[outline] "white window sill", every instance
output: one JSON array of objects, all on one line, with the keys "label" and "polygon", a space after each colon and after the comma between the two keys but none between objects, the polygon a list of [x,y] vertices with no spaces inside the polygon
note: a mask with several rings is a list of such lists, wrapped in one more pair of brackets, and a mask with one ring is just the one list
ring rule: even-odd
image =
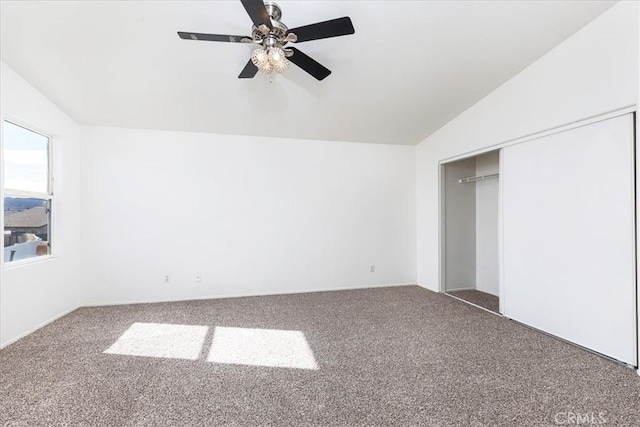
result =
[{"label": "white window sill", "polygon": [[12,262],[5,262],[4,265],[5,269],[8,270],[22,267],[30,265],[37,264],[50,261],[56,258],[52,255],[45,255]]}]

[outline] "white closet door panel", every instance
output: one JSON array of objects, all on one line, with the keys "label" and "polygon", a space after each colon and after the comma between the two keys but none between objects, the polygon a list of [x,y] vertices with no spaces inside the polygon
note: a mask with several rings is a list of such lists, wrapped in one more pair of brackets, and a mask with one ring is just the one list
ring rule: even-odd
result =
[{"label": "white closet door panel", "polygon": [[504,315],[629,364],[636,365],[636,309],[634,229],[633,140],[632,115],[626,115],[505,148],[503,152],[502,197],[504,298]]}]

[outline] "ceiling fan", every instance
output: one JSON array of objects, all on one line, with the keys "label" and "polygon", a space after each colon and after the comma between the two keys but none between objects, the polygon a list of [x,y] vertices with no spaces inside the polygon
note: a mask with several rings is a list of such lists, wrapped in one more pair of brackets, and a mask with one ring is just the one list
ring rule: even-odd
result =
[{"label": "ceiling fan", "polygon": [[282,14],[280,7],[275,2],[258,0],[240,0],[253,22],[251,36],[223,35],[185,32],[178,32],[179,37],[186,40],[195,40],[255,44],[261,46],[252,52],[251,58],[240,74],[239,78],[253,78],[260,71],[267,74],[274,72],[282,73],[286,70],[291,62],[310,74],[318,80],[322,80],[332,73],[331,71],[310,57],[294,47],[284,47],[289,43],[296,43],[353,34],[355,30],[349,17],[344,17],[290,29],[280,21]]}]

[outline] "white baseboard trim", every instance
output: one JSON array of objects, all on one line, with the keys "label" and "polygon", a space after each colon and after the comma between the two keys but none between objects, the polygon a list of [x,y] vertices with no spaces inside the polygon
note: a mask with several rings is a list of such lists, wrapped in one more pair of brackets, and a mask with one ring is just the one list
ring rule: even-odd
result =
[{"label": "white baseboard trim", "polygon": [[104,303],[89,303],[74,307],[59,314],[33,328],[28,331],[1,344],[0,343],[0,350],[12,344],[51,323],[82,307],[96,307],[122,305],[159,303],[192,301],[214,299],[236,298],[260,296],[270,296],[296,294],[324,292],[337,291],[344,291],[364,289],[383,288],[405,286],[412,286],[416,283],[400,283],[398,284],[372,285],[357,286],[342,288],[330,288],[307,290],[271,292],[216,296],[206,296],[194,298],[170,299],[147,300],[141,301],[112,302]]},{"label": "white baseboard trim", "polygon": [[414,283],[400,283],[396,284],[369,285],[332,288],[312,289],[287,291],[280,291],[253,293],[226,295],[219,295],[195,297],[168,299],[134,300],[110,302],[93,302],[84,304],[80,307],[97,307],[123,305],[144,304],[161,303],[178,302],[195,301],[215,299],[239,298],[261,296],[272,296],[323,292],[344,291],[369,289],[393,287],[408,286],[418,286]]},{"label": "white baseboard trim", "polygon": [[421,284],[418,283],[417,287],[418,286],[426,290],[428,290],[432,292],[439,293],[441,292],[438,288],[437,286],[433,286]]},{"label": "white baseboard trim", "polygon": [[0,349],[6,348],[8,346],[29,335],[34,332],[51,323],[59,319],[76,310],[81,307],[74,307],[59,314],[41,323],[35,327],[26,332],[19,335],[19,336],[15,337],[4,343],[0,344]]},{"label": "white baseboard trim", "polygon": [[475,287],[463,287],[465,288],[462,288],[448,289],[443,292],[453,292],[457,291],[472,290],[477,290],[477,288]]}]

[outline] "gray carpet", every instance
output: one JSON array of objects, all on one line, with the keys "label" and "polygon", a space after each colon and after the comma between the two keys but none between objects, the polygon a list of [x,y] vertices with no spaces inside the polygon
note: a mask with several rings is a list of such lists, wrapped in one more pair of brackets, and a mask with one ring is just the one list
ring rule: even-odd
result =
[{"label": "gray carpet", "polygon": [[470,302],[494,312],[499,313],[499,298],[493,295],[483,292],[476,290],[460,290],[458,291],[448,291],[447,293],[469,302]]},{"label": "gray carpet", "polygon": [[[606,420],[607,425],[640,426],[640,378],[632,370],[449,297],[413,286],[350,291],[80,309],[0,351],[0,426],[217,426],[221,425],[346,426],[372,425],[381,426],[510,426],[567,425],[578,416]],[[273,342],[276,348],[265,356],[266,363],[292,364],[296,368],[252,366],[259,358],[253,347]],[[283,349],[299,355],[290,360],[277,353]],[[146,335],[151,324],[162,324],[152,337]],[[157,357],[122,355],[149,352]],[[244,356],[243,364],[219,363],[232,361]],[[244,351],[235,345],[246,343],[250,347]],[[236,332],[247,333],[238,342]],[[316,364],[307,359],[309,350]]]}]

